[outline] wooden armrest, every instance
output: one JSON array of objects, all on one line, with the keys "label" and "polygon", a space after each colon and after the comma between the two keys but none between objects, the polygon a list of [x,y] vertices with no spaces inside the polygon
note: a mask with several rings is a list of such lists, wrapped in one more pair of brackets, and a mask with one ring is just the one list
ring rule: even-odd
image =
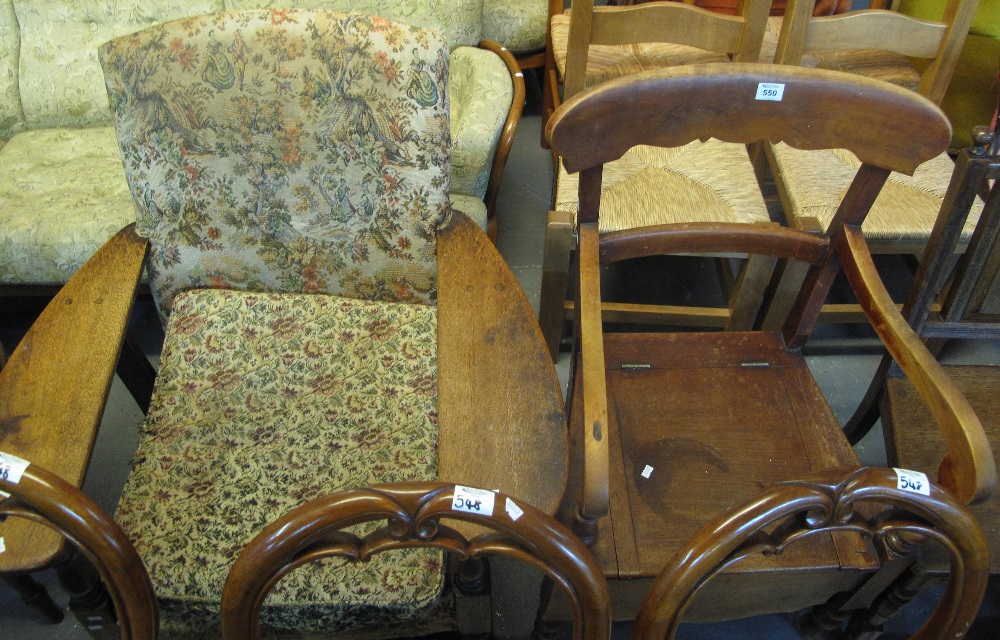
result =
[{"label": "wooden armrest", "polygon": [[[112,379],[146,253],[147,241],[138,236],[131,225],[112,237],[72,278],[52,300],[14,351],[0,374],[0,450],[44,467],[73,486],[81,486]],[[0,570],[14,570],[14,564],[23,568],[44,566],[59,550],[40,542],[30,553],[0,554]],[[41,531],[37,525],[10,522],[3,535],[13,537],[18,529]]]},{"label": "wooden armrest", "polygon": [[968,504],[978,503],[991,496],[996,487],[996,467],[989,442],[978,418],[967,401],[917,335],[906,322],[886,290],[877,272],[862,232],[858,226],[846,226],[840,251],[843,268],[866,315],[891,355],[900,366],[923,398],[940,426],[948,446],[948,452],[939,465],[938,481]]},{"label": "wooden armrest", "polygon": [[61,535],[83,554],[98,572],[115,606],[115,612],[124,638],[154,638],[158,627],[158,610],[154,590],[148,574],[139,555],[125,534],[109,515],[76,487],[29,460],[29,464],[17,483],[0,478],[0,489],[13,496],[0,503],[0,515],[15,516],[19,522],[23,517],[43,522]]},{"label": "wooden armrest", "polygon": [[583,373],[584,474],[582,494],[580,501],[580,515],[587,519],[598,519],[609,512],[609,455],[607,431],[608,418],[600,288],[599,232],[597,221],[579,225],[579,283],[576,308],[579,315],[579,320]]},{"label": "wooden armrest", "polygon": [[499,139],[491,167],[489,180],[484,200],[487,208],[487,236],[495,243],[497,234],[496,202],[504,169],[512,147],[525,103],[526,90],[522,71],[515,57],[503,46],[492,40],[484,40],[479,43],[479,47],[490,51],[499,56],[506,66],[510,74],[514,89],[512,102]]},{"label": "wooden armrest", "polygon": [[568,480],[568,444],[562,394],[557,376],[530,304],[495,246],[468,217],[456,212],[438,236],[438,372],[439,480],[501,491],[522,498],[549,514],[556,513]]}]

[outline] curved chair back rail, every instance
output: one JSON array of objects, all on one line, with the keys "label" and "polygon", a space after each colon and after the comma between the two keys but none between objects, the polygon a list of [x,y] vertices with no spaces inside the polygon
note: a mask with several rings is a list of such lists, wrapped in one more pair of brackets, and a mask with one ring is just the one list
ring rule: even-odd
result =
[{"label": "curved chair back rail", "polygon": [[[547,123],[546,134],[571,173],[616,160],[632,147],[643,144],[674,148],[692,141],[713,138],[736,143],[783,142],[800,149],[848,148],[863,162],[910,174],[922,163],[936,156],[951,138],[951,127],[944,113],[927,99],[915,99],[913,93],[875,80],[824,70],[750,63],[719,63],[674,67],[611,80],[566,101]],[[782,85],[781,95],[760,96],[761,84]],[[624,113],[630,117],[607,117],[612,113]],[[911,132],[922,131],[918,141]]]},{"label": "curved chair back rail", "polygon": [[25,469],[17,482],[10,481],[5,473],[0,475],[0,490],[12,495],[0,503],[0,518],[22,517],[49,527],[60,534],[95,567],[113,602],[122,638],[142,640],[156,637],[158,628],[158,609],[152,584],[141,558],[120,527],[92,500],[73,486],[41,467],[31,464]]},{"label": "curved chair back rail", "polygon": [[[704,526],[661,572],[645,598],[631,636],[636,639],[672,638],[684,612],[696,593],[716,573],[747,555],[780,553],[789,543],[823,531],[850,530],[862,532],[876,539],[891,540],[895,535],[913,535],[938,541],[950,556],[951,568],[945,592],[927,621],[911,638],[962,637],[976,615],[987,584],[989,559],[983,532],[970,513],[946,491],[932,484],[928,497],[899,487],[899,477],[894,469],[868,468],[852,470],[835,469],[813,474],[807,480],[780,483],[762,491]],[[872,518],[865,517],[866,510],[855,508],[865,503],[891,506],[890,510],[880,509]]]},{"label": "curved chair back rail", "polygon": [[[523,513],[515,520],[506,507],[515,500],[496,492],[492,517],[452,509],[456,485],[437,482],[417,482],[367,487],[324,496],[293,510],[261,531],[238,557],[224,586],[222,604],[222,636],[228,639],[259,638],[259,610],[270,589],[285,575],[304,563],[328,557],[341,557],[351,561],[367,561],[371,556],[388,550],[422,546],[443,549],[462,559],[505,554],[537,566],[565,590],[574,609],[574,638],[590,640],[610,637],[610,613],[607,587],[600,568],[584,545],[566,528],[528,504],[515,502]],[[441,523],[442,518],[474,523],[492,530],[468,541],[457,531]],[[343,531],[345,527],[387,518],[387,525],[362,538]]]}]

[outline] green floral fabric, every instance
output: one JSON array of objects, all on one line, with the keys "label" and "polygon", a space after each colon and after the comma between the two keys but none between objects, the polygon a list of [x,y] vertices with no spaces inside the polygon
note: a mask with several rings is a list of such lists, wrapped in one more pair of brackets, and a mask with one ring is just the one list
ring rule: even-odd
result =
[{"label": "green floral fabric", "polygon": [[[330,492],[373,483],[437,479],[436,307],[424,305],[369,302],[325,295],[260,294],[208,289],[179,294],[170,317],[152,404],[142,428],[141,441],[116,516],[148,568],[162,609],[164,633],[187,637],[217,629],[222,586],[235,556],[264,526],[296,506]],[[389,629],[442,615],[443,563],[440,552],[406,551],[377,556],[368,564],[318,563],[299,568],[281,580],[265,603],[261,622],[276,629],[352,631],[370,624]]]},{"label": "green floral fabric", "polygon": [[21,37],[19,85],[22,107],[29,128],[106,126],[112,123],[97,56],[97,48],[107,40],[176,18],[222,11],[222,0],[42,0],[13,0]]},{"label": "green floral fabric", "polygon": [[0,149],[0,282],[7,284],[63,284],[118,230],[135,220],[135,207],[122,172],[120,158],[112,127],[89,129],[47,129],[21,132]]},{"label": "green floral fabric", "polygon": [[453,51],[449,73],[452,143],[452,191],[484,198],[489,180],[493,160],[502,130],[513,100],[513,86],[508,69],[498,56],[488,50],[463,47]]},{"label": "green floral fabric", "polygon": [[354,12],[383,17],[413,26],[440,31],[452,49],[461,45],[476,46],[480,40],[483,9],[483,0],[224,0],[226,10],[271,9],[325,10],[329,11]]},{"label": "green floral fabric", "polygon": [[486,206],[483,200],[474,196],[452,192],[450,195],[451,205],[453,210],[461,212],[467,216],[480,227],[481,230],[486,231],[488,218]]},{"label": "green floral fabric", "polygon": [[252,11],[178,20],[106,43],[100,50],[129,186],[138,209],[138,230],[152,241],[149,267],[152,287],[165,314],[179,290],[206,287],[335,294],[362,299],[432,303],[436,296],[436,230],[449,212],[449,126],[447,93],[448,51],[439,34],[364,15],[283,11]]},{"label": "green floral fabric", "polygon": [[5,142],[24,128],[25,123],[18,84],[18,69],[20,45],[20,35],[16,18],[13,8],[12,0],[0,0],[0,143]]},{"label": "green floral fabric", "polygon": [[503,45],[516,55],[526,54],[544,49],[546,38],[546,26],[548,18],[548,3],[544,0],[483,0],[483,38],[493,40]]}]

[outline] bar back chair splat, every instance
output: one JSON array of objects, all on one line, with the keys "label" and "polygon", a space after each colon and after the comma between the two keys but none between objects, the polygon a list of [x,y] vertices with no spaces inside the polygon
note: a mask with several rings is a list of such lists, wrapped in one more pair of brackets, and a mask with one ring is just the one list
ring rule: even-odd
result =
[{"label": "bar back chair splat", "polygon": [[[943,149],[951,135],[947,120],[937,107],[911,92],[875,81],[840,73],[781,66],[725,63],[678,67],[611,80],[568,100],[551,120],[547,133],[569,171],[580,171],[579,260],[570,409],[571,478],[561,513],[592,546],[610,581],[614,619],[631,619],[648,585],[679,545],[715,514],[761,487],[825,469],[860,465],[800,354],[835,276],[842,265],[871,322],[894,357],[918,378],[950,445],[941,467],[941,480],[964,501],[984,499],[996,483],[994,464],[975,414],[887,301],[858,228],[891,170],[908,172]],[[831,238],[771,225],[729,224],[675,224],[599,233],[601,168],[638,144],[672,147],[711,137],[745,144],[772,139],[805,149],[845,147],[865,159],[832,227]],[[602,326],[599,266],[659,254],[754,254],[807,264],[807,277],[784,326],[776,332],[605,333]],[[804,608],[860,586],[881,567],[878,555],[862,537],[835,531],[781,557],[757,558],[726,571],[689,610],[696,619],[716,619]],[[784,85],[781,102],[756,99],[761,84]],[[625,107],[644,127],[636,127],[617,116]],[[558,602],[552,602],[546,619],[560,619]]]}]

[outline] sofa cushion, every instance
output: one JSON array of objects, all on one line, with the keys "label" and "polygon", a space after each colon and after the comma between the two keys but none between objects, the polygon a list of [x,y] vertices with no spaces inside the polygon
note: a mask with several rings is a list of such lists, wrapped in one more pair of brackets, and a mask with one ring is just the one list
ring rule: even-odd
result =
[{"label": "sofa cushion", "polygon": [[474,195],[481,199],[485,196],[496,148],[513,99],[513,86],[509,72],[503,61],[492,52],[479,48],[461,47],[452,52],[449,71],[449,90],[452,143],[452,163],[451,188],[453,192]]},{"label": "sofa cushion", "polygon": [[24,114],[29,128],[104,126],[113,124],[97,55],[98,46],[110,39],[179,17],[218,12],[224,8],[221,0],[54,0],[13,0],[20,31],[19,87]]},{"label": "sofa cushion", "polygon": [[[438,33],[356,13],[291,12],[277,20],[270,11],[247,11],[173,21],[105,44],[101,52],[128,182],[138,209],[137,231],[150,239],[150,282],[165,313],[174,295],[185,289],[210,287],[334,294],[367,299],[431,303],[436,299],[436,229],[449,213],[449,120],[446,88],[448,50]],[[342,66],[325,63],[330,59],[350,61]]]},{"label": "sofa cushion", "polygon": [[544,49],[546,42],[546,24],[548,17],[548,4],[546,0],[483,0],[482,38],[497,41],[516,55],[526,54]]},{"label": "sofa cushion", "polygon": [[9,140],[12,136],[26,128],[18,85],[18,67],[20,44],[20,35],[11,0],[0,0],[0,144]]},{"label": "sofa cushion", "polygon": [[47,129],[23,132],[13,137],[0,151],[0,282],[7,284],[63,284],[104,242],[125,225],[135,221],[135,208],[124,177],[114,131],[111,127],[89,129]]},{"label": "sofa cushion", "polygon": [[[375,483],[437,479],[436,308],[424,305],[366,302],[326,295],[256,294],[223,290],[196,290],[178,295],[168,326],[153,399],[116,517],[148,568],[161,608],[163,636],[193,637],[200,633],[216,634],[222,589],[231,564],[239,552],[264,526],[300,504],[332,492]],[[392,637],[385,629],[441,617],[444,580],[441,552],[409,550],[377,555],[369,563],[345,564],[340,559],[305,565],[282,579],[265,602],[261,622],[271,628],[342,631],[377,623],[380,637]]]},{"label": "sofa cushion", "polygon": [[486,206],[483,200],[475,196],[451,192],[450,199],[453,210],[461,212],[470,218],[482,231],[486,232],[488,216]]},{"label": "sofa cushion", "polygon": [[321,10],[362,13],[383,17],[413,26],[440,31],[451,49],[461,45],[476,46],[481,38],[483,0],[224,0],[225,8],[229,10],[240,10],[264,8],[283,9]]},{"label": "sofa cushion", "polygon": [[[970,29],[970,34],[986,36],[994,38],[1000,38],[1000,0],[980,0]],[[900,0],[898,10],[902,13],[926,20],[940,20],[947,0]]]}]

